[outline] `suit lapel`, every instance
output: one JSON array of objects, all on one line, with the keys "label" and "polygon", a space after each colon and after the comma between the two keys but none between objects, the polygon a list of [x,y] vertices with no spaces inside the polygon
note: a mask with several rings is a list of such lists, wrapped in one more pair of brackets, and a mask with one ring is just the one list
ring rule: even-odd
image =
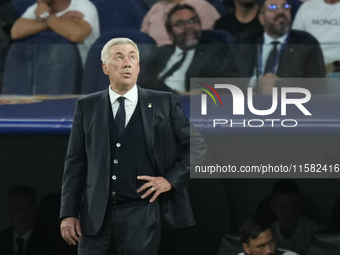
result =
[{"label": "suit lapel", "polygon": [[203,54],[204,56],[205,52],[200,45],[198,45],[195,50],[195,53],[191,63],[187,70],[185,77],[185,81],[186,91],[190,91],[190,78],[199,76],[200,68],[201,63],[202,65]]},{"label": "suit lapel", "polygon": [[144,132],[147,151],[148,156],[152,166],[156,169],[155,166],[155,159],[154,154],[155,156],[154,147],[154,123],[153,119],[154,113],[154,101],[150,98],[148,93],[147,90],[138,87],[138,97],[141,115]]},{"label": "suit lapel", "polygon": [[[109,113],[111,112],[110,109],[111,105],[109,97],[109,93],[108,89],[107,89],[103,91],[103,92],[98,103],[97,107],[94,108],[93,115],[95,118],[96,126],[100,128],[98,129],[97,130],[96,139],[100,140],[99,144],[101,144],[103,151],[102,155],[110,155],[110,138],[109,140],[110,134]],[[107,165],[109,165],[110,157],[106,157],[107,159]]]},{"label": "suit lapel", "polygon": [[293,65],[286,61],[289,60],[293,62],[294,62],[291,57],[295,56],[294,55],[294,49],[295,39],[296,38],[292,37],[292,33],[290,33],[288,42],[287,43],[280,56],[278,67],[276,75],[280,77],[290,77],[291,73],[289,72],[288,74],[288,71],[292,69],[288,68],[286,68],[290,66],[288,65]]}]

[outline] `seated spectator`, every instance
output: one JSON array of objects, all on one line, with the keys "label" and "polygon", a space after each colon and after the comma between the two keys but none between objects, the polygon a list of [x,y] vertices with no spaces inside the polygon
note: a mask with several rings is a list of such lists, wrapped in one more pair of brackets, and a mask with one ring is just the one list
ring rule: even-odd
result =
[{"label": "seated spectator", "polygon": [[320,0],[318,1],[308,1],[301,5],[296,15],[293,25],[293,29],[305,31],[313,35],[319,42],[321,46],[324,58],[324,62],[327,64],[336,61],[340,59],[340,22],[339,18],[340,8],[340,0]]},{"label": "seated spectator", "polygon": [[168,34],[164,24],[166,16],[170,9],[177,4],[187,4],[193,6],[196,10],[201,21],[201,29],[212,29],[216,20],[220,18],[220,15],[216,9],[208,2],[204,0],[164,0],[154,4],[144,18],[141,28],[141,31],[149,35],[156,41],[158,46],[161,46],[172,43],[172,41]]},{"label": "seated spectator", "polygon": [[[246,254],[253,255],[298,255],[295,253],[287,250],[277,249],[270,226],[258,219],[252,218],[254,219],[249,219],[245,221],[242,225],[240,229],[240,237],[243,248]],[[244,255],[244,253],[240,253],[239,255]]]},{"label": "seated spectator", "polygon": [[207,44],[203,44],[201,40],[201,23],[198,15],[194,8],[186,4],[181,5],[177,5],[170,10],[167,16],[165,24],[168,34],[172,41],[172,44],[157,48],[150,57],[145,73],[141,80],[142,87],[150,88],[158,90],[170,91],[177,94],[182,94],[190,90],[190,77],[214,77],[218,74],[224,56],[223,52],[224,46],[212,46]]},{"label": "seated spectator", "polygon": [[258,17],[259,7],[257,4],[256,0],[234,0],[235,4],[235,10],[223,16],[218,20],[216,22],[214,28],[217,29],[225,30],[229,32],[234,35],[236,35],[242,32],[253,29],[261,29],[262,27],[259,21]]},{"label": "seated spectator", "polygon": [[327,64],[326,67],[326,71],[328,68],[329,72],[327,72],[327,78],[340,78],[340,61],[338,60],[339,61],[335,61]]},{"label": "seated spectator", "polygon": [[72,42],[77,43],[83,62],[84,64],[87,53],[90,47],[99,36],[99,23],[97,11],[94,5],[88,0],[37,0],[37,2],[28,8],[25,12],[14,24],[11,30],[11,36],[13,40],[22,39],[46,30],[51,30],[64,37]]},{"label": "seated spectator", "polygon": [[35,190],[28,186],[19,185],[21,186],[16,186],[10,191],[7,199],[8,211],[11,224],[11,227],[0,233],[0,254],[7,255],[15,254],[28,255],[42,255],[40,248],[39,235],[36,230],[35,226],[37,215],[37,200]]},{"label": "seated spectator", "polygon": [[248,86],[256,86],[257,93],[266,94],[271,94],[273,87],[277,86],[277,82],[282,78],[325,77],[325,68],[322,53],[318,41],[311,35],[306,32],[298,31],[290,29],[291,22],[290,5],[284,0],[266,0],[260,8],[259,20],[264,30],[256,30],[248,31],[239,35],[235,40],[235,48],[230,49],[230,55],[226,58],[225,69],[223,76],[231,77],[256,78],[260,78],[257,84],[250,82]]},{"label": "seated spectator", "polygon": [[272,188],[271,194],[272,202],[271,207],[276,216],[277,221],[272,224],[274,238],[275,238],[277,246],[284,249],[289,249],[300,254],[305,254],[313,234],[317,231],[324,229],[322,225],[308,218],[301,215],[302,199],[300,190],[296,183],[290,180],[279,180]]}]

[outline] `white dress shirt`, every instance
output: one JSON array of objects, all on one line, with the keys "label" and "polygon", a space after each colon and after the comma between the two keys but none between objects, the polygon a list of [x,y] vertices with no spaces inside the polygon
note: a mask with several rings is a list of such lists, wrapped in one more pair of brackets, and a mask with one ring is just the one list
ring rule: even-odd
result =
[{"label": "white dress shirt", "polygon": [[[261,68],[262,74],[259,75],[263,75],[264,69],[266,65],[267,61],[267,60],[273,48],[273,46],[272,42],[276,41],[280,43],[275,47],[277,47],[277,51],[280,52],[281,48],[285,41],[288,35],[289,34],[286,34],[276,39],[275,39],[271,37],[266,33],[264,33],[264,41],[262,47],[262,59]],[[277,72],[278,64],[277,62],[277,64],[275,67],[275,73]]]},{"label": "white dress shirt", "polygon": [[[273,48],[273,46],[272,42],[276,41],[280,43],[276,46],[279,53],[280,51],[282,46],[287,38],[288,34],[286,34],[276,39],[275,39],[271,37],[266,33],[264,33],[264,40],[262,45],[261,46],[262,48],[261,53],[262,51],[261,63],[257,63],[259,62],[259,58],[256,60],[258,61],[255,66],[253,75],[250,79],[249,83],[249,87],[253,87],[257,84],[256,82],[257,78],[258,78],[264,75],[264,71],[266,64],[268,58]],[[278,67],[278,62],[275,68],[275,74],[276,74]],[[279,62],[279,58],[278,61]]]},{"label": "white dress shirt", "polygon": [[[132,89],[130,89],[127,93],[123,95],[126,99],[124,100],[125,104],[126,118],[125,127],[126,127],[133,113],[134,112],[138,102],[138,92],[137,87],[135,84]],[[109,95],[112,108],[113,115],[114,119],[116,115],[120,104],[118,100],[117,99],[122,96],[118,94],[111,89],[111,85],[110,84],[109,91]]]},{"label": "white dress shirt", "polygon": [[[169,87],[174,90],[181,92],[185,92],[186,90],[185,81],[186,73],[189,67],[192,62],[195,52],[195,48],[191,50],[187,51],[187,53],[184,61],[180,67],[171,75],[167,78],[165,79],[164,83]],[[159,73],[158,78],[162,77],[174,64],[181,60],[184,51],[178,47],[176,46],[174,53],[171,56],[164,69]]]}]

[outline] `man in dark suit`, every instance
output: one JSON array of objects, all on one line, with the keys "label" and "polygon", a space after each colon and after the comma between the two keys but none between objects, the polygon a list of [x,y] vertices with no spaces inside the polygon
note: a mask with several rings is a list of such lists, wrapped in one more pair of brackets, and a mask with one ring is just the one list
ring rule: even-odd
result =
[{"label": "man in dark suit", "polygon": [[259,84],[257,91],[263,94],[271,94],[272,89],[280,78],[296,78],[325,77],[325,71],[322,53],[318,41],[311,35],[305,32],[290,29],[291,23],[290,5],[284,0],[266,0],[260,8],[259,20],[263,27],[263,30],[256,30],[248,31],[239,35],[235,40],[235,45],[230,49],[230,53],[226,59],[223,76],[231,77],[250,78],[250,77],[259,78]]},{"label": "man in dark suit", "polygon": [[194,225],[194,220],[186,187],[189,177],[189,170],[191,165],[198,163],[202,160],[206,150],[205,141],[190,123],[170,93],[142,89],[136,85],[139,70],[139,53],[136,43],[126,38],[116,38],[109,41],[102,50],[103,72],[108,75],[111,83],[107,90],[95,93],[79,99],[76,106],[66,159],[62,186],[61,217],[61,233],[66,242],[74,245],[79,241],[79,254],[131,254],[135,255],[140,254],[150,255],[158,253],[161,227],[173,228]]},{"label": "man in dark suit", "polygon": [[41,238],[35,227],[37,215],[37,202],[35,190],[29,186],[19,185],[11,189],[8,196],[8,211],[12,227],[9,228],[0,233],[0,254],[5,255],[37,255],[41,254],[40,243]]},{"label": "man in dark suit", "polygon": [[155,50],[148,61],[147,70],[141,78],[142,87],[172,92],[176,94],[184,94],[190,91],[190,78],[199,77],[215,77],[220,73],[220,69],[228,47],[227,45],[210,45],[202,41],[201,24],[200,19],[196,11],[192,6],[185,4],[178,4],[169,11],[166,18],[165,25],[168,34],[173,44],[160,47]]}]

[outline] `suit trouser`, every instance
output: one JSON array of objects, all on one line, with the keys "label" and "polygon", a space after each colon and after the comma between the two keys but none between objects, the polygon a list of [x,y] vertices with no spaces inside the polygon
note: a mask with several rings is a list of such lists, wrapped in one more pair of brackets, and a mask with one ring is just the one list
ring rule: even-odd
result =
[{"label": "suit trouser", "polygon": [[160,211],[158,201],[151,203],[147,202],[137,206],[129,207],[114,206],[109,205],[107,209],[103,224],[99,232],[94,236],[81,236],[78,251],[78,255],[157,255],[159,247],[161,234],[160,221]]}]

